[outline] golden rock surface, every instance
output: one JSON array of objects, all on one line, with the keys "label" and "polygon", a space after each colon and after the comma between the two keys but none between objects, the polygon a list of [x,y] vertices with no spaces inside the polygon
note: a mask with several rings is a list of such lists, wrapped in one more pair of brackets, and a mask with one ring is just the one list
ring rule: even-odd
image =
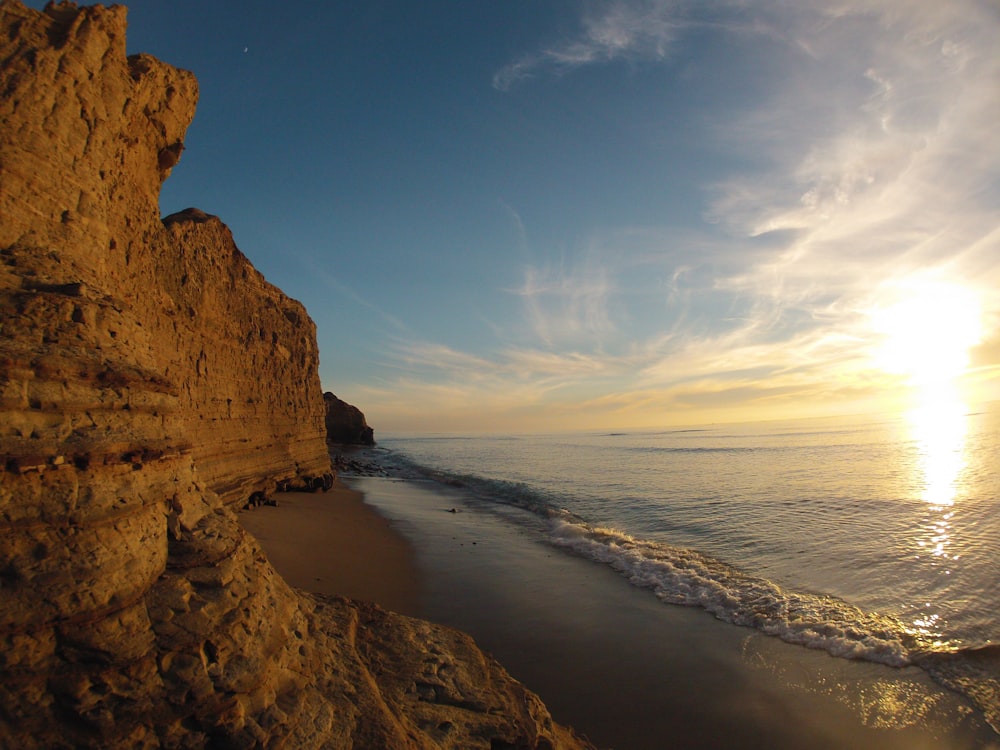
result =
[{"label": "golden rock surface", "polygon": [[587,745],[553,722],[542,703],[459,632],[342,599],[322,599],[289,589],[230,510],[256,493],[270,494],[278,485],[313,486],[330,472],[314,324],[302,306],[265,281],[238,249],[223,222],[194,209],[160,219],[159,186],[180,157],[198,95],[194,76],[145,55],[125,57],[126,10],[58,3],[39,13],[14,0],[0,2],[0,413],[0,748],[330,747],[335,748],[573,748]]}]

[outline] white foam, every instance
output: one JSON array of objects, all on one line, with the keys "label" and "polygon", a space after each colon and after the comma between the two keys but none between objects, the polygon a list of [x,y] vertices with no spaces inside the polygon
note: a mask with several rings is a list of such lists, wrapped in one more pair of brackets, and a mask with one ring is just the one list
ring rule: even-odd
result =
[{"label": "white foam", "polygon": [[551,540],[557,545],[612,567],[632,584],[650,590],[663,602],[703,608],[722,621],[753,628],[791,643],[824,650],[835,656],[870,661],[900,667],[910,664],[910,647],[914,640],[900,621],[888,616],[868,613],[835,598],[787,591],[770,581],[750,576],[735,568],[693,550],[636,539],[617,530],[592,527],[564,519],[554,519],[551,525]]}]

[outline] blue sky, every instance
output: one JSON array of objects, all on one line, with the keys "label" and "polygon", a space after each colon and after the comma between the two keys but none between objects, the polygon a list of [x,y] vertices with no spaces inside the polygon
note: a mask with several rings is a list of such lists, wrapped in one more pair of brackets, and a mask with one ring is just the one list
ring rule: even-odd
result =
[{"label": "blue sky", "polygon": [[1000,6],[990,0],[808,0],[592,2],[169,2],[130,2],[129,52],[147,52],[198,75],[202,95],[184,155],[160,195],[164,214],[193,205],[224,219],[244,252],[270,281],[304,303],[318,326],[323,386],[362,408],[377,431],[517,431],[635,427],[850,413],[904,408],[922,389],[927,371],[950,381],[968,403],[1000,399],[1000,69]]}]

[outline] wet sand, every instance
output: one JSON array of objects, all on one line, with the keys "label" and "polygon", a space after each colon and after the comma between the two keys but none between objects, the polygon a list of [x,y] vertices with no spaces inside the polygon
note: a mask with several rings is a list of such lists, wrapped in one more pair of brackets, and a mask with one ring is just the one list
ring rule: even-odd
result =
[{"label": "wet sand", "polygon": [[558,721],[569,724],[600,746],[620,750],[658,750],[664,748],[731,748],[899,750],[1000,747],[996,737],[964,698],[940,688],[922,671],[840,659],[716,620],[705,611],[662,604],[649,592],[630,585],[609,568],[546,544],[539,517],[511,508],[488,511],[462,492],[435,483],[366,478],[348,480],[414,544],[423,580],[421,616],[469,632],[516,677],[541,696]]},{"label": "wet sand", "polygon": [[355,599],[375,602],[387,609],[410,615],[419,614],[420,583],[412,546],[390,526],[389,522],[363,501],[362,493],[338,484],[327,493],[283,493],[276,496],[278,507],[264,506],[239,513],[241,524],[258,539],[272,563],[290,585],[317,593],[343,595]]},{"label": "wet sand", "polygon": [[301,588],[374,601],[390,609],[451,625],[470,633],[516,677],[541,696],[558,721],[571,725],[601,747],[628,750],[663,748],[850,748],[880,750],[1000,748],[1000,744],[964,699],[940,688],[917,668],[898,669],[835,658],[714,620],[706,612],[661,604],[653,595],[629,585],[610,569],[545,544],[537,518],[506,508],[506,519],[484,509],[466,495],[434,483],[356,477],[345,481],[364,495],[341,487],[328,494],[278,496],[280,505],[239,514],[242,522],[261,542],[270,559],[290,583]]}]

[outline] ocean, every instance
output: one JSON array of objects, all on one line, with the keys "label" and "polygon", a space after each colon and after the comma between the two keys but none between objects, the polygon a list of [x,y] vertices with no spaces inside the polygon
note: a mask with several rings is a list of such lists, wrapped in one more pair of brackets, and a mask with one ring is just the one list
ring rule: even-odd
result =
[{"label": "ocean", "polygon": [[654,431],[598,431],[541,435],[391,436],[379,439],[380,460],[396,475],[460,488],[468,509],[493,516],[534,540],[606,566],[626,585],[647,591],[664,605],[704,609],[723,622],[841,658],[924,670],[938,683],[967,697],[1000,732],[1000,409],[995,406],[975,413],[930,411],[894,418],[859,417],[708,426]]}]

